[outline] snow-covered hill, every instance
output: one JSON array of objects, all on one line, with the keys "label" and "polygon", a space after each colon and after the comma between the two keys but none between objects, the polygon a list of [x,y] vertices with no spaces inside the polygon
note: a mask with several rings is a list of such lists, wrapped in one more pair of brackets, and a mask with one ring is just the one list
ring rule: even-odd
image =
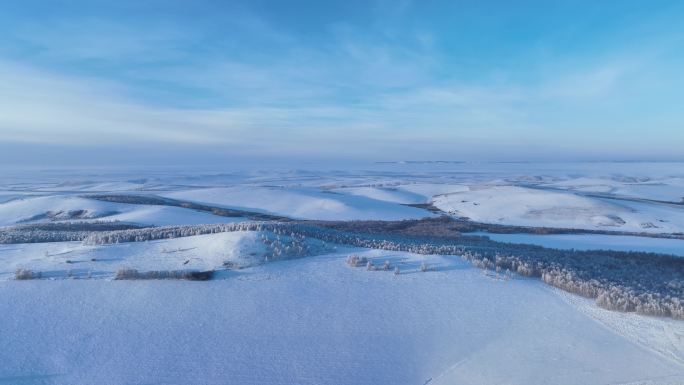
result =
[{"label": "snow-covered hill", "polygon": [[671,233],[684,231],[684,207],[669,206],[665,207],[651,204],[586,197],[567,192],[550,191],[506,185],[473,185],[466,191],[444,194],[433,197],[433,204],[438,208],[452,215],[481,222],[528,226],[539,226],[563,228],[595,229],[638,232]]},{"label": "snow-covered hill", "polygon": [[76,195],[61,194],[36,197],[27,197],[0,203],[0,226],[7,226],[26,223],[53,221],[80,221],[95,220],[128,222],[143,225],[204,224],[232,222],[242,219],[238,218],[217,216],[207,213],[178,207],[124,204],[100,201],[81,197]]},{"label": "snow-covered hill", "polygon": [[206,270],[223,269],[224,263],[229,263],[233,266],[249,266],[259,264],[269,260],[297,257],[311,256],[332,251],[332,247],[313,239],[298,240],[285,235],[278,235],[267,232],[249,232],[242,231],[211,234],[144,242],[135,242],[97,246],[85,245],[80,242],[62,242],[0,245],[0,280],[12,280],[19,268],[41,273],[41,277],[45,279],[83,278],[96,279],[102,278],[113,279],[119,269],[129,268],[143,271]]},{"label": "snow-covered hill", "polygon": [[[678,385],[684,382],[684,322],[602,310],[592,301],[551,288],[536,279],[511,278],[473,268],[457,256],[449,257],[351,248],[280,232],[243,231],[96,246],[75,242],[0,245],[0,383],[17,384],[374,384],[609,384]],[[112,221],[148,225],[205,224],[245,220],[174,206],[114,203],[84,198],[88,193],[154,195],[217,206],[297,218],[331,220],[400,220],[437,215],[409,204],[431,203],[452,215],[490,223],[661,233],[681,232],[684,228],[684,207],[641,198],[675,202],[682,194],[682,164],[589,164],[493,164],[399,163],[376,165],[360,171],[187,171],[57,173],[12,171],[0,179],[0,226],[59,221]],[[571,248],[618,248],[622,250],[664,251],[683,241],[606,235],[534,239],[534,243]],[[112,278],[123,268],[142,271],[217,270],[212,281],[117,281]],[[379,266],[388,260],[401,274],[350,267],[344,261],[350,253],[366,257]],[[17,268],[40,272],[42,280],[14,280]],[[521,235],[511,234],[498,239],[518,241]],[[420,272],[420,264],[426,263],[430,271]]]},{"label": "snow-covered hill", "polygon": [[357,220],[380,219],[388,220],[413,219],[427,217],[435,215],[424,210],[362,196],[342,194],[311,189],[292,188],[250,187],[239,187],[203,189],[182,191],[165,194],[167,197],[217,205],[224,207],[284,216],[300,219],[339,220]]}]

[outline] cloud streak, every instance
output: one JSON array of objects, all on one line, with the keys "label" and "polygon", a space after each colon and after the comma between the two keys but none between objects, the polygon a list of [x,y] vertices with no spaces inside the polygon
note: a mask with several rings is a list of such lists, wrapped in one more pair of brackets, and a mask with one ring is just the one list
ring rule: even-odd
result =
[{"label": "cloud streak", "polygon": [[[326,26],[322,37],[302,36],[243,9],[231,9],[226,25],[216,30],[216,20],[178,30],[169,22],[122,22],[92,18],[74,24],[65,19],[49,24],[49,30],[28,25],[14,33],[15,46],[0,45],[0,143],[65,146],[125,146],[135,143],[148,149],[156,145],[188,145],[201,157],[202,149],[217,146],[233,153],[249,152],[253,156],[329,155],[383,159],[411,156],[449,158],[476,157],[523,158],[532,148],[545,157],[555,149],[580,156],[634,154],[645,143],[663,154],[675,153],[684,136],[680,131],[684,118],[670,99],[655,105],[649,99],[659,94],[674,96],[676,82],[660,83],[656,79],[677,74],[674,65],[682,60],[671,55],[676,43],[642,41],[638,51],[618,45],[595,58],[552,57],[542,62],[530,61],[525,71],[503,65],[484,72],[486,76],[472,77],[467,69],[457,64],[465,59],[443,49],[445,36],[419,25],[408,28],[402,21],[417,4],[406,1],[392,12],[379,11],[390,5],[379,3],[375,12],[393,17],[366,25],[340,21]],[[675,133],[667,140],[643,139],[644,126],[654,122],[653,114],[659,113],[659,133]],[[639,110],[645,104],[651,111]]]}]

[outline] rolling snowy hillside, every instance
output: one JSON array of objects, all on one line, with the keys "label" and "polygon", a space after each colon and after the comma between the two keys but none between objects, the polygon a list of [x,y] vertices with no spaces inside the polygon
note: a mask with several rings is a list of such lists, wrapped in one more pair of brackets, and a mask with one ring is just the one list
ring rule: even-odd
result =
[{"label": "rolling snowy hillside", "polygon": [[[19,384],[188,384],[380,384],[621,384],[672,385],[684,383],[684,321],[602,310],[593,301],[555,289],[538,280],[478,269],[457,256],[425,255],[351,247],[291,233],[253,230],[144,241],[144,236],[126,243],[96,244],[85,242],[16,243],[0,245],[0,355],[0,383]],[[430,203],[452,216],[489,223],[671,234],[684,230],[683,206],[648,199],[676,201],[681,179],[675,171],[659,175],[652,166],[630,176],[553,167],[421,164],[381,166],[393,169],[352,172],[303,171],[187,174],[158,172],[151,175],[77,176],[47,175],[38,182],[20,175],[0,181],[0,231],[48,231],[86,222],[122,223],[149,226],[214,224],[245,221],[250,218],[215,215],[214,208],[227,208],[297,219],[387,221],[440,216],[423,205]],[[492,238],[513,242],[534,243],[568,249],[599,249],[676,252],[682,240],[602,235],[543,235],[499,234]],[[114,280],[120,270],[141,272],[214,271],[213,280],[200,282],[169,280]],[[377,267],[390,262],[390,271],[351,267],[344,260],[352,254],[367,258]],[[122,203],[93,199],[92,193],[122,197]],[[17,280],[17,270],[35,272],[35,279]],[[163,233],[170,228],[144,229]],[[187,202],[209,205],[199,209]],[[177,199],[172,204],[158,197]],[[284,218],[264,217],[267,222]],[[679,285],[676,277],[667,284]]]},{"label": "rolling snowy hillside", "polygon": [[196,202],[220,205],[225,207],[285,216],[300,219],[335,220],[356,220],[379,219],[390,220],[422,218],[435,215],[424,210],[362,196],[341,194],[311,189],[289,188],[254,187],[245,186],[236,188],[221,188],[190,190],[165,194],[165,196],[176,199],[183,199]]},{"label": "rolling snowy hillside", "polygon": [[680,207],[675,206],[665,207],[658,205],[586,197],[567,192],[550,191],[505,185],[474,185],[465,191],[443,194],[433,198],[434,206],[454,216],[481,222],[527,226],[590,229],[660,233],[680,233],[684,231],[684,206]]}]

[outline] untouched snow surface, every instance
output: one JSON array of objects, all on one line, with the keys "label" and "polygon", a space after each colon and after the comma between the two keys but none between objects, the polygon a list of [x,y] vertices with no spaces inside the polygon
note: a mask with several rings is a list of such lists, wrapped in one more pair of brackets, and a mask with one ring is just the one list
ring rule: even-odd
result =
[{"label": "untouched snow surface", "polygon": [[387,220],[416,219],[433,216],[429,211],[361,196],[342,194],[309,189],[262,187],[234,187],[191,190],[164,194],[168,197],[224,206],[224,207],[285,216],[300,219],[335,220],[359,220],[382,219]]},{"label": "untouched snow surface", "polygon": [[[0,344],[0,382],[16,384],[190,384],[465,384],[681,384],[684,379],[684,365],[674,356],[664,360],[662,347],[648,345],[663,340],[653,339],[637,343],[582,312],[540,282],[526,279],[498,280],[484,275],[459,259],[373,251],[363,253],[380,263],[387,259],[403,268],[401,275],[346,266],[343,254],[278,262],[224,274],[220,280],[206,282],[77,280],[0,282]],[[682,324],[653,319],[654,328],[671,327],[671,335],[682,335]],[[422,273],[416,269],[423,259],[438,271]]]}]

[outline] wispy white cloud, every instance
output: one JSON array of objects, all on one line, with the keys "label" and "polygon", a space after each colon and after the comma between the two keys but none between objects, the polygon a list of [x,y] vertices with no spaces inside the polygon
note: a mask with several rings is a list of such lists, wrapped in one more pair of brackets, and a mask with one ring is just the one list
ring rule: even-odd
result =
[{"label": "wispy white cloud", "polygon": [[[643,123],[643,117],[630,109],[635,103],[624,95],[634,93],[634,80],[649,74],[652,60],[640,50],[638,54],[624,48],[588,62],[547,63],[528,80],[516,81],[506,75],[470,80],[443,58],[430,32],[413,29],[404,31],[387,22],[366,29],[342,22],[329,26],[322,44],[312,44],[304,37],[288,33],[247,11],[230,19],[231,28],[269,47],[262,53],[259,45],[245,46],[231,36],[212,36],[212,30],[178,30],[167,24],[125,25],[95,19],[75,25],[65,23],[16,32],[19,39],[36,50],[40,59],[31,64],[17,60],[0,62],[0,142],[80,145],[141,143],[164,144],[220,145],[232,150],[276,154],[328,153],[343,154],[372,154],[391,158],[410,151],[443,157],[456,151],[473,153],[513,146],[522,147],[552,145],[588,149],[597,148],[611,140],[611,130],[621,129],[623,124]],[[68,64],[96,61],[105,71],[69,71]],[[409,13],[411,1],[389,12],[383,8],[382,15]],[[635,137],[628,129],[621,136],[623,142]],[[681,115],[663,125],[681,124]],[[592,145],[581,139],[586,134],[592,137]],[[201,53],[193,51],[199,44]]]}]

